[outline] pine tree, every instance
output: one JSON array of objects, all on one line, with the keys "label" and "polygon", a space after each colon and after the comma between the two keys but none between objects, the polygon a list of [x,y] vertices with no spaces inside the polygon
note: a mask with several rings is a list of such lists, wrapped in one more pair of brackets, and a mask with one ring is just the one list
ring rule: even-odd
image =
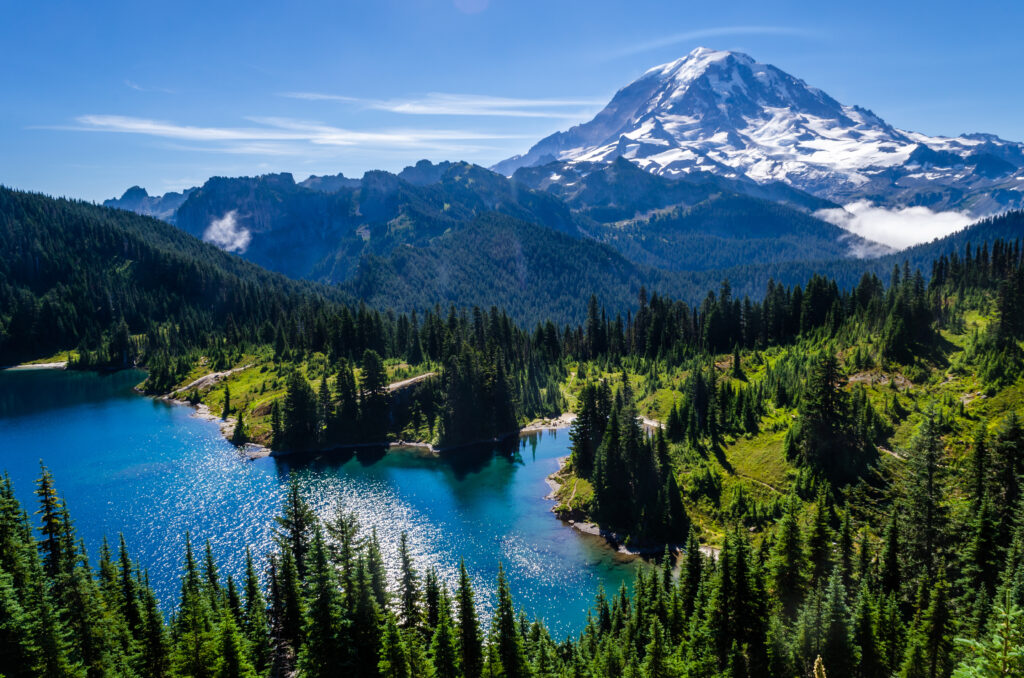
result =
[{"label": "pine tree", "polygon": [[199,677],[210,676],[215,666],[218,652],[217,645],[208,597],[204,592],[203,581],[193,553],[190,537],[186,534],[186,548],[184,574],[182,581],[180,607],[172,625],[174,647],[172,660],[176,672]]},{"label": "pine tree", "polygon": [[641,669],[644,678],[668,678],[675,673],[671,670],[667,644],[664,631],[660,621],[656,618],[650,631],[651,639],[645,647],[645,655]]},{"label": "pine tree", "polygon": [[40,509],[35,513],[41,516],[41,523],[40,531],[43,536],[43,565],[46,575],[51,578],[55,578],[68,570],[66,565],[62,548],[64,537],[63,525],[60,517],[62,504],[54,485],[53,477],[40,460],[41,474],[37,481],[37,488],[34,493],[39,497]]},{"label": "pine tree", "polygon": [[387,588],[387,576],[375,527],[371,532],[370,539],[366,547],[366,566],[373,595],[377,605],[383,610],[387,608],[389,599]]},{"label": "pine tree", "polygon": [[504,572],[503,567],[499,565],[497,585],[498,591],[498,602],[492,627],[492,632],[495,636],[493,641],[497,649],[497,654],[501,669],[505,678],[527,678],[529,674],[529,667],[517,624],[511,595]]},{"label": "pine tree", "polygon": [[934,585],[927,587],[930,600],[926,609],[920,611],[919,619],[910,633],[901,672],[901,678],[939,678],[949,675],[952,648],[950,611],[948,605],[947,588],[944,580],[941,576]]},{"label": "pine tree", "polygon": [[425,607],[424,614],[425,630],[428,635],[432,634],[438,623],[440,613],[441,593],[441,587],[436,570],[432,567],[427,570],[424,581],[424,603]]},{"label": "pine tree", "polygon": [[900,548],[900,526],[898,520],[899,513],[894,511],[883,538],[883,550],[880,556],[881,561],[880,582],[882,593],[899,593],[901,589]]},{"label": "pine tree", "polygon": [[802,538],[797,516],[798,502],[794,497],[779,522],[769,564],[770,575],[776,597],[781,603],[786,617],[792,619],[798,609],[805,585],[805,560]]},{"label": "pine tree", "polygon": [[873,606],[870,592],[866,583],[862,583],[856,602],[852,623],[853,644],[859,649],[859,658],[855,669],[851,675],[857,678],[883,678],[885,674],[881,660],[882,653],[877,639],[875,613]]},{"label": "pine tree", "polygon": [[225,382],[224,391],[224,403],[221,416],[222,419],[227,419],[231,412],[232,411],[230,399],[230,392],[229,385]]},{"label": "pine tree", "polygon": [[354,588],[346,589],[346,607],[351,611],[347,614],[351,618],[353,663],[353,674],[358,676],[375,675],[380,657],[381,627],[382,621],[381,612],[375,601],[365,563],[365,558],[361,553],[357,559],[352,580]]},{"label": "pine tree", "polygon": [[217,678],[256,678],[257,674],[247,657],[246,643],[231,614],[225,611],[221,614],[219,654],[213,676]]},{"label": "pine tree", "polygon": [[846,478],[859,464],[860,459],[854,459],[850,439],[846,395],[839,385],[840,379],[838,361],[830,351],[825,351],[816,361],[799,408],[799,418],[791,431],[787,445],[789,455],[834,480]]},{"label": "pine tree", "polygon": [[282,504],[281,515],[275,518],[277,528],[274,535],[274,539],[280,549],[292,555],[300,579],[305,578],[306,566],[306,559],[316,517],[312,510],[301,495],[301,487],[297,479],[293,477],[290,482]]},{"label": "pine tree", "polygon": [[317,416],[316,397],[306,378],[297,370],[293,370],[289,375],[286,387],[281,428],[282,446],[288,449],[300,450],[307,449],[317,441]]},{"label": "pine tree", "polygon": [[812,521],[807,539],[807,557],[811,567],[811,579],[813,585],[823,585],[826,577],[832,568],[831,555],[831,531],[828,524],[830,511],[823,490],[818,497]]},{"label": "pine tree", "polygon": [[237,412],[236,422],[232,432],[231,441],[234,445],[239,446],[245,445],[249,440],[248,432],[244,420],[244,411],[240,408]]},{"label": "pine tree", "polygon": [[278,599],[274,601],[274,609],[278,611],[278,617],[275,622],[281,637],[294,653],[298,653],[301,649],[303,641],[303,625],[305,616],[304,601],[301,589],[301,583],[294,556],[290,550],[284,550],[280,557],[280,572],[278,586]]},{"label": "pine tree", "polygon": [[325,374],[320,383],[317,395],[316,422],[316,440],[320,443],[325,442],[327,433],[327,425],[332,415],[331,408],[331,395],[326,374]]},{"label": "pine tree", "polygon": [[375,350],[367,349],[362,356],[362,372],[360,381],[361,397],[362,434],[365,441],[378,442],[386,439],[388,410],[387,393],[387,376],[381,356]]},{"label": "pine tree", "polygon": [[286,445],[279,402],[276,398],[271,405],[271,447],[274,449],[281,449]]},{"label": "pine tree", "polygon": [[247,547],[246,552],[246,569],[244,585],[245,593],[245,604],[243,616],[244,624],[243,629],[251,648],[255,667],[258,673],[264,673],[269,666],[270,656],[270,649],[268,641],[269,627],[267,616],[267,606],[256,572],[251,552]]},{"label": "pine tree", "polygon": [[305,676],[330,676],[351,666],[349,652],[353,642],[349,636],[348,620],[343,617],[341,596],[335,570],[329,559],[321,531],[318,526],[314,531],[310,554],[309,575],[305,608],[307,612],[303,633],[304,641],[299,655],[298,668]]},{"label": "pine tree", "polygon": [[825,626],[820,656],[837,676],[852,676],[858,661],[858,651],[855,645],[849,622],[850,615],[846,600],[846,591],[842,581],[842,573],[837,566],[830,577],[826,591],[824,604]]},{"label": "pine tree", "polygon": [[154,678],[162,678],[170,673],[171,668],[170,649],[170,641],[164,622],[163,615],[159,609],[155,594],[147,584],[142,590],[144,630],[139,659],[139,667],[144,675]]},{"label": "pine tree", "polygon": [[907,520],[905,524],[906,540],[910,557],[915,569],[914,575],[929,578],[933,576],[945,529],[945,514],[939,468],[942,445],[934,413],[928,413],[918,428],[912,441],[910,461],[911,473],[906,499]]},{"label": "pine tree", "polygon": [[40,664],[39,647],[33,633],[33,621],[18,600],[18,596],[14,586],[13,577],[8,573],[0,571],[0,663],[7,678],[20,678],[38,675],[34,669]]},{"label": "pine tree", "polygon": [[381,678],[411,678],[411,672],[408,651],[393,614],[388,614],[384,627],[382,639],[378,668]]},{"label": "pine tree", "polygon": [[482,674],[484,667],[483,645],[475,608],[474,595],[464,560],[460,562],[459,587],[457,592],[458,612],[458,644],[461,668],[466,676],[476,676]]},{"label": "pine tree", "polygon": [[953,673],[953,678],[983,678],[1024,675],[1024,626],[1021,622],[1024,615],[1006,596],[1003,602],[997,605],[994,612],[994,620],[989,637],[975,640],[958,638],[957,642],[963,646],[967,655],[961,662]]},{"label": "pine tree", "polygon": [[139,638],[142,615],[139,605],[138,587],[134,575],[134,567],[129,557],[123,534],[119,538],[118,580],[120,597],[120,610],[127,624],[129,631],[133,637]]},{"label": "pine tree", "polygon": [[447,592],[442,589],[439,601],[438,616],[430,646],[430,651],[436,678],[458,678],[461,674],[459,668],[459,654],[456,633],[452,623],[450,605]]},{"label": "pine tree", "polygon": [[411,554],[409,550],[407,533],[403,531],[400,538],[399,552],[401,567],[401,593],[400,626],[403,630],[416,629],[422,622],[422,612],[420,606],[421,591],[419,585],[419,578],[412,560]]}]

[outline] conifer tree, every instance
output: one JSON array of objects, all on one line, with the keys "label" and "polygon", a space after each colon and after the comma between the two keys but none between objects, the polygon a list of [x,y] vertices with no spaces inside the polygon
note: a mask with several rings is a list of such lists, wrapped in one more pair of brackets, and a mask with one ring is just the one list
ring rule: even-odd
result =
[{"label": "conifer tree", "polygon": [[906,540],[910,557],[915,569],[913,574],[929,578],[934,574],[939,549],[942,547],[942,536],[945,532],[945,511],[940,480],[940,456],[942,452],[942,445],[934,413],[928,413],[918,428],[912,441],[910,461],[911,473],[906,499],[907,519],[905,523]]},{"label": "conifer tree", "polygon": [[174,643],[173,664],[175,671],[182,674],[194,676],[210,676],[215,666],[218,652],[217,645],[208,597],[204,593],[203,580],[194,556],[190,536],[186,534],[186,546],[184,572],[182,580],[180,607],[172,625]]},{"label": "conifer tree", "polygon": [[517,624],[510,591],[504,572],[503,567],[499,565],[497,585],[498,591],[498,601],[492,629],[494,635],[493,642],[497,650],[497,657],[503,675],[507,678],[527,678],[529,674],[529,668],[522,641]]},{"label": "conifer tree", "polygon": [[307,449],[317,441],[317,416],[316,397],[306,378],[296,369],[289,374],[283,408],[283,419],[281,425],[282,447],[299,450]]},{"label": "conifer tree", "polygon": [[224,391],[224,403],[221,416],[222,419],[227,419],[230,414],[232,410],[231,406],[229,385],[225,382]]},{"label": "conifer tree", "polygon": [[481,675],[484,667],[483,645],[478,620],[476,615],[474,595],[464,560],[460,561],[459,584],[457,593],[458,613],[458,645],[461,668],[466,676]]},{"label": "conifer tree", "polygon": [[957,642],[966,649],[966,655],[953,673],[953,678],[987,678],[997,676],[1013,676],[1024,675],[1024,624],[1021,623],[1024,615],[1020,609],[1011,603],[1008,596],[995,607],[991,633],[988,637],[974,640],[965,638],[958,638]]},{"label": "conifer tree", "polygon": [[246,643],[233,618],[229,612],[225,611],[221,613],[219,654],[213,676],[217,678],[256,678],[257,674],[247,656]]},{"label": "conifer tree", "polygon": [[877,639],[875,613],[869,589],[867,583],[862,583],[856,602],[852,622],[853,643],[859,650],[858,661],[852,675],[856,678],[883,678],[885,673],[881,659],[882,651]]},{"label": "conifer tree", "polygon": [[792,498],[778,525],[769,565],[770,575],[776,598],[781,602],[784,613],[791,620],[799,606],[805,583],[805,560],[802,537],[797,517],[798,500]]},{"label": "conifer tree", "polygon": [[664,631],[660,621],[655,619],[650,630],[651,639],[645,648],[645,655],[641,669],[644,678],[668,678],[675,673],[671,670],[667,644]]},{"label": "conifer tree", "polygon": [[244,410],[240,408],[237,412],[236,422],[232,432],[231,441],[235,446],[244,446],[249,440],[248,432],[244,420]]},{"label": "conifer tree", "polygon": [[807,556],[811,569],[811,579],[813,585],[824,585],[827,576],[832,569],[831,554],[832,535],[829,526],[829,511],[824,491],[819,493],[807,539]]},{"label": "conifer tree", "polygon": [[432,634],[438,623],[440,612],[441,587],[436,570],[432,567],[427,570],[424,580],[423,599],[424,597],[424,620],[428,637]]},{"label": "conifer tree", "polygon": [[243,617],[243,630],[251,648],[255,669],[262,674],[269,667],[270,651],[268,640],[269,628],[267,616],[267,605],[258,578],[250,549],[246,548],[246,568],[244,584],[245,594],[245,603]]},{"label": "conifer tree", "polygon": [[280,408],[278,400],[276,398],[271,405],[271,447],[274,449],[281,449],[285,446],[286,442],[284,434]]},{"label": "conifer tree", "polygon": [[411,554],[409,550],[407,533],[403,531],[400,537],[399,553],[401,569],[401,591],[400,626],[403,630],[416,629],[422,622],[422,613],[420,605],[421,594],[418,574],[413,563]]},{"label": "conifer tree", "polygon": [[393,614],[388,614],[384,626],[378,668],[381,678],[412,678],[408,651]]},{"label": "conifer tree", "polygon": [[41,475],[37,481],[35,493],[39,498],[40,509],[35,513],[41,516],[41,524],[40,531],[43,537],[43,566],[47,576],[53,578],[65,571],[65,567],[62,550],[63,533],[63,526],[60,516],[62,504],[54,485],[53,477],[40,460]]},{"label": "conifer tree", "polygon": [[850,613],[846,601],[846,591],[842,581],[842,573],[837,566],[831,574],[825,594],[824,615],[825,626],[821,649],[821,657],[835,675],[852,676],[858,661],[858,651],[855,645],[849,622]]},{"label": "conifer tree", "polygon": [[278,615],[275,624],[279,631],[281,638],[294,653],[299,653],[303,642],[303,627],[305,615],[304,600],[301,589],[301,583],[295,559],[291,550],[286,549],[280,555],[280,570],[277,593],[277,598],[274,602],[274,607]]},{"label": "conifer tree", "polygon": [[306,570],[306,559],[316,517],[312,510],[302,496],[301,487],[297,479],[292,477],[282,503],[281,515],[274,518],[277,525],[274,536],[275,541],[282,552],[291,552],[300,579],[304,578]]},{"label": "conifer tree", "polygon": [[170,658],[170,642],[163,615],[159,609],[156,597],[153,591],[147,584],[142,590],[144,628],[139,657],[140,672],[153,678],[162,678],[170,674],[171,667]]},{"label": "conifer tree", "polygon": [[326,374],[321,379],[317,395],[316,424],[316,441],[320,443],[325,442],[326,438],[328,422],[332,416],[331,407],[331,393]]},{"label": "conifer tree", "polygon": [[376,603],[381,610],[387,609],[389,598],[387,588],[387,576],[375,527],[373,528],[366,550],[366,567],[370,582],[371,589]]},{"label": "conifer tree", "polygon": [[33,632],[33,621],[20,602],[10,574],[0,571],[0,664],[8,678],[26,678],[37,675],[34,669],[40,664],[40,650]]},{"label": "conifer tree", "polygon": [[880,555],[881,565],[880,582],[882,593],[899,593],[901,586],[900,551],[900,526],[898,520],[899,513],[894,511],[883,538],[883,549]]},{"label": "conifer tree", "polygon": [[452,623],[450,604],[447,592],[442,589],[439,599],[438,615],[430,647],[431,658],[436,678],[457,678],[461,675],[459,667],[459,654],[456,633]]},{"label": "conifer tree", "polygon": [[305,607],[307,614],[304,624],[302,649],[299,655],[298,668],[306,676],[332,676],[351,667],[349,652],[352,646],[352,640],[349,634],[349,621],[343,617],[341,595],[335,570],[330,561],[320,528],[315,527],[310,552],[309,574]]}]

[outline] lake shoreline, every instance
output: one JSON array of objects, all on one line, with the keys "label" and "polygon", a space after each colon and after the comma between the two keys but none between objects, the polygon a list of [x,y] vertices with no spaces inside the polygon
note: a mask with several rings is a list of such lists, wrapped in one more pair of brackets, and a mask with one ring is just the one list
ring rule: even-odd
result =
[{"label": "lake shoreline", "polygon": [[[519,430],[491,438],[478,440],[445,447],[437,447],[430,443],[419,441],[386,441],[348,444],[308,450],[274,450],[261,444],[250,442],[236,448],[241,457],[251,461],[267,457],[281,458],[285,457],[336,453],[366,449],[383,449],[387,452],[397,449],[418,449],[431,456],[440,457],[442,453],[455,451],[477,445],[501,442],[514,436],[521,437],[546,431],[566,430],[578,416],[570,411],[553,418],[536,419]],[[569,456],[558,458],[559,469],[544,478],[551,491],[543,499],[556,502],[550,509],[552,514],[566,526],[582,534],[601,540],[604,546],[622,556],[633,558],[647,558],[662,554],[667,546],[671,553],[679,554],[685,548],[685,544],[666,544],[638,547],[627,546],[624,535],[589,521],[559,516],[556,511],[558,503],[555,495],[561,486],[556,477],[564,468]],[[192,416],[217,423],[221,434],[226,440],[230,441],[237,419],[231,417],[225,418],[214,415],[204,403],[196,404],[174,397],[185,389],[180,389],[156,398],[172,404],[192,406],[195,411]],[[701,545],[701,550],[710,555],[715,549]]]},{"label": "lake shoreline", "polygon": [[47,369],[66,370],[68,365],[68,361],[62,361],[60,362],[38,363],[23,363],[4,367],[0,367],[0,369],[7,371],[22,371],[42,369]]},{"label": "lake shoreline", "polygon": [[[635,547],[626,545],[626,536],[593,522],[560,516],[556,510],[559,504],[556,494],[561,487],[558,476],[564,469],[569,456],[558,458],[559,469],[545,478],[551,491],[544,499],[556,502],[551,508],[551,512],[565,525],[583,534],[598,538],[604,541],[607,547],[624,556],[647,558],[663,554],[666,548],[673,554],[679,556],[686,548],[686,543],[672,543]],[[708,557],[716,557],[718,552],[717,548],[701,544],[700,549]]]},{"label": "lake shoreline", "polygon": [[[281,457],[319,454],[373,448],[395,449],[410,448],[420,449],[433,456],[479,445],[500,443],[511,438],[546,431],[568,428],[578,415],[567,411],[554,418],[536,419],[518,430],[506,432],[490,438],[479,439],[446,446],[437,446],[429,442],[404,440],[355,443],[299,450],[274,450],[267,446],[250,441],[238,448],[239,453],[249,461],[270,456]],[[244,367],[203,376],[185,387],[163,395],[150,396],[171,404],[190,406],[195,409],[193,416],[204,420],[216,422],[223,437],[230,442],[237,422],[235,417],[223,418],[211,412],[208,406],[203,403],[194,403],[179,397],[201,381],[203,386],[209,387]],[[433,373],[412,379],[418,380]],[[136,392],[145,395],[140,389],[136,388]]]}]

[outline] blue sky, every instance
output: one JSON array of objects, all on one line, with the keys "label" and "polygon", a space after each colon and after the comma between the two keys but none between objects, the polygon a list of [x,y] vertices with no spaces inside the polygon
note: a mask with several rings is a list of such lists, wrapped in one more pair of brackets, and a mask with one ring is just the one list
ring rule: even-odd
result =
[{"label": "blue sky", "polygon": [[359,176],[367,169],[399,170],[421,158],[467,160],[487,165],[526,149],[542,136],[590,118],[612,94],[651,66],[674,59],[697,46],[742,50],[825,90],[840,101],[868,107],[896,126],[937,135],[981,131],[1024,141],[1024,79],[1019,31],[1024,22],[1024,4],[979,3],[975,12],[962,2],[731,3],[492,0],[396,0],[222,3],[27,2],[7,5],[0,33],[0,184],[99,201],[136,183],[155,194],[202,183],[209,176],[291,171],[300,179],[315,172]]}]

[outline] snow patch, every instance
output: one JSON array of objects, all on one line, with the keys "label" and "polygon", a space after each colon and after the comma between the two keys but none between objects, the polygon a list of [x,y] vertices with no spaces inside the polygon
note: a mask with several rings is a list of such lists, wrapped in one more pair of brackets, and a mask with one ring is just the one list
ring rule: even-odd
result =
[{"label": "snow patch", "polygon": [[846,204],[843,208],[822,209],[815,212],[815,216],[860,236],[898,249],[902,249],[948,235],[964,228],[975,220],[967,214],[953,211],[937,212],[922,206],[888,209],[864,200]]},{"label": "snow patch", "polygon": [[231,252],[243,253],[249,245],[251,240],[251,233],[245,228],[238,225],[237,220],[237,210],[231,210],[219,219],[213,219],[203,234],[203,240],[213,244],[226,251]]}]

